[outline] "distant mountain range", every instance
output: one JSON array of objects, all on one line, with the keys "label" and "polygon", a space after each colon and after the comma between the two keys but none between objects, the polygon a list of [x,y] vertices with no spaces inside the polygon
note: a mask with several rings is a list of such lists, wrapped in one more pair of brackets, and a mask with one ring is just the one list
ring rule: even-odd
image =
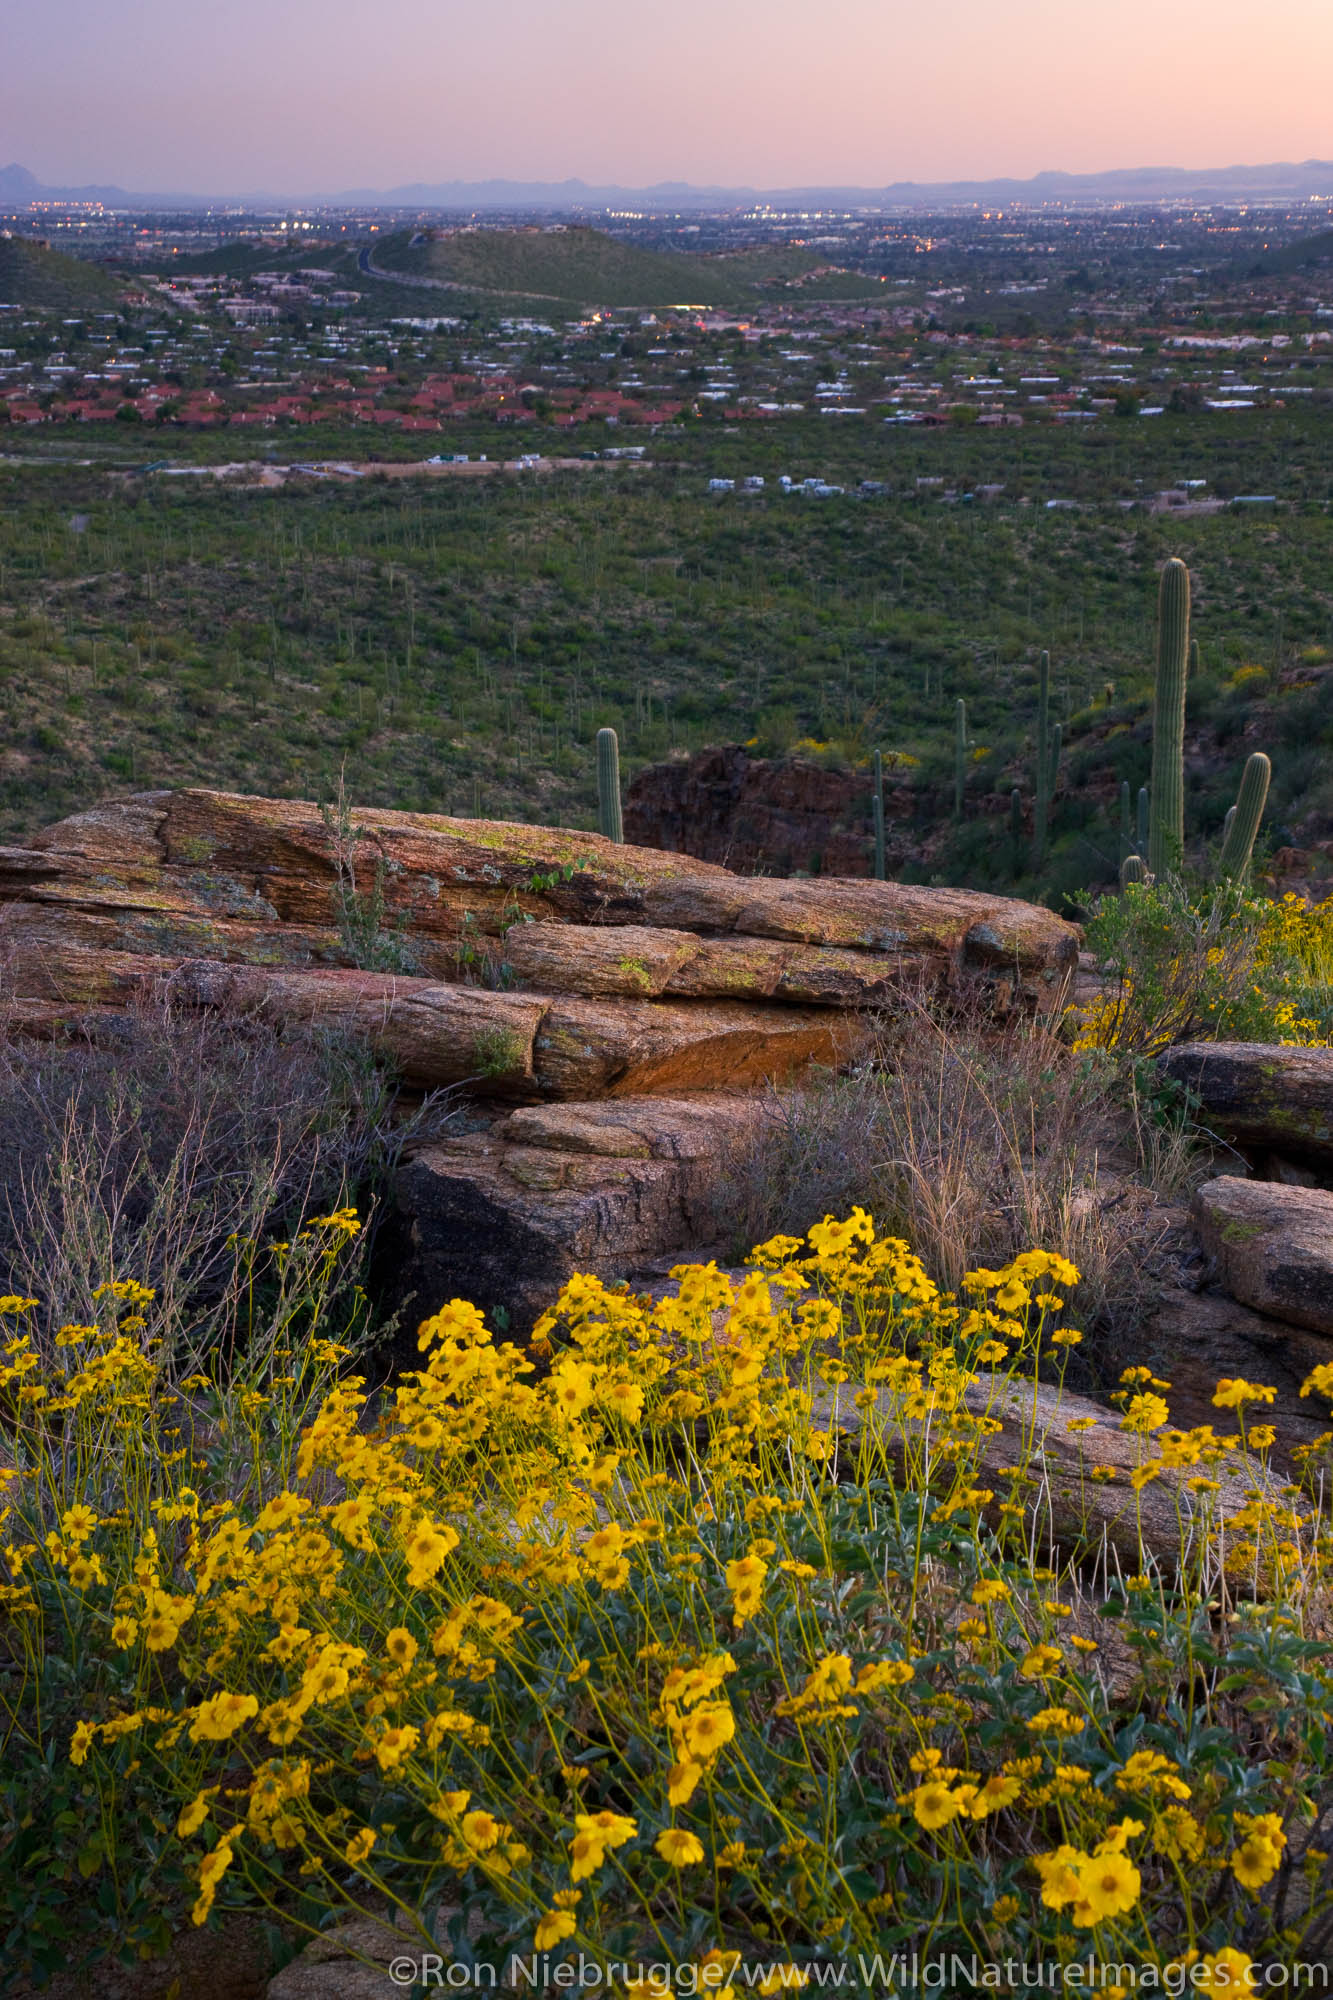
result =
[{"label": "distant mountain range", "polygon": [[960,204],[1151,203],[1162,200],[1293,201],[1333,194],[1333,161],[1312,161],[1203,169],[1148,167],[1079,175],[1050,170],[1024,180],[1010,178],[946,182],[898,182],[875,188],[836,186],[762,189],[667,182],[640,188],[591,184],[575,178],[556,183],[501,180],[415,183],[384,189],[359,188],[323,194],[131,192],[113,185],[55,186],[42,184],[22,165],[0,168],[0,208],[21,206],[33,200],[99,201],[109,206],[139,209],[204,208],[222,204],[269,208],[294,204],[422,209],[570,212],[630,206],[650,211],[717,210],[766,203],[779,208],[801,207],[937,210]]}]

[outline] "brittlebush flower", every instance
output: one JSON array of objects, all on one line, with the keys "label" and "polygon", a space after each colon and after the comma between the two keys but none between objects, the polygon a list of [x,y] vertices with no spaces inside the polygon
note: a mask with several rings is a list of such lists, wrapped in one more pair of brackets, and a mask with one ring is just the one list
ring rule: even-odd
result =
[{"label": "brittlebush flower", "polygon": [[1126,1913],[1137,1904],[1141,1891],[1140,1871],[1122,1852],[1098,1853],[1076,1868],[1078,1890],[1074,1918],[1075,1924],[1089,1924]]},{"label": "brittlebush flower", "polygon": [[1286,1840],[1286,1835],[1278,1815],[1272,1814],[1242,1817],[1238,1823],[1245,1836],[1228,1863],[1241,1885],[1253,1890],[1263,1887],[1279,1869]]},{"label": "brittlebush flower", "polygon": [[948,1786],[938,1781],[929,1781],[915,1789],[911,1796],[913,1814],[920,1825],[928,1831],[934,1831],[946,1825],[960,1813],[963,1803]]},{"label": "brittlebush flower", "polygon": [[726,1703],[701,1705],[685,1720],[684,1737],[686,1746],[692,1757],[698,1760],[705,1760],[714,1756],[735,1737],[735,1719],[732,1711]]},{"label": "brittlebush flower", "polygon": [[971,1601],[974,1605],[982,1606],[1007,1600],[1012,1594],[1008,1584],[998,1579],[982,1579],[972,1588]]},{"label": "brittlebush flower", "polygon": [[490,1813],[482,1809],[476,1809],[465,1814],[461,1822],[462,1837],[469,1847],[478,1852],[485,1852],[497,1844],[505,1830],[501,1822]]},{"label": "brittlebush flower", "polygon": [[705,1850],[697,1836],[685,1830],[672,1828],[663,1831],[654,1843],[655,1850],[671,1867],[680,1868],[695,1865],[704,1859]]},{"label": "brittlebush flower", "polygon": [[909,1661],[879,1661],[865,1664],[857,1674],[853,1691],[860,1695],[904,1686],[914,1678],[915,1670]]},{"label": "brittlebush flower", "polygon": [[208,1817],[217,1787],[202,1790],[192,1803],[183,1810],[177,1820],[176,1833],[181,1838],[187,1838],[193,1835]]},{"label": "brittlebush flower", "polygon": [[1276,1389],[1250,1383],[1244,1378],[1221,1378],[1217,1384],[1212,1400],[1214,1407],[1239,1409],[1252,1402],[1270,1403],[1275,1399]]},{"label": "brittlebush flower", "polygon": [[595,1815],[577,1814],[575,1820],[575,1834],[571,1843],[571,1880],[576,1882],[587,1879],[602,1867],[607,1852],[626,1843],[637,1836],[637,1824],[630,1818],[605,1810]]},{"label": "brittlebush flower", "polygon": [[1226,1946],[1216,1953],[1207,1955],[1198,1970],[1197,1979],[1191,1974],[1192,1980],[1205,1992],[1216,1994],[1248,1994],[1255,1991],[1254,1964],[1247,1954],[1233,1946]]},{"label": "brittlebush flower", "polygon": [[229,1739],[243,1723],[258,1714],[259,1702],[255,1695],[224,1692],[201,1703],[197,1709],[189,1733],[190,1741],[221,1741]]},{"label": "brittlebush flower", "polygon": [[688,1803],[704,1774],[702,1765],[691,1759],[671,1765],[667,1775],[667,1795],[669,1804],[673,1807]]},{"label": "brittlebush flower", "polygon": [[760,1609],[764,1581],[768,1572],[768,1567],[761,1557],[752,1552],[728,1563],[725,1570],[725,1581],[733,1599],[733,1624],[739,1631]]},{"label": "brittlebush flower", "polygon": [[554,1910],[546,1914],[539,1920],[534,1933],[533,1943],[537,1950],[544,1951],[573,1935],[577,1928],[577,1920],[573,1912],[568,1910]]},{"label": "brittlebush flower", "polygon": [[407,1725],[387,1729],[381,1733],[374,1743],[374,1756],[381,1770],[386,1771],[394,1767],[415,1748],[420,1739],[420,1732],[415,1726]]},{"label": "brittlebush flower", "polygon": [[410,1667],[415,1659],[419,1649],[418,1642],[406,1628],[400,1626],[390,1630],[386,1636],[385,1649],[387,1656],[397,1664],[405,1668]]},{"label": "brittlebush flower", "polygon": [[1021,1791],[1021,1781],[1015,1776],[996,1773],[977,1787],[968,1807],[969,1816],[978,1819],[1001,1810],[1015,1802]]},{"label": "brittlebush flower", "polygon": [[433,1579],[445,1561],[458,1546],[459,1538],[455,1529],[425,1521],[416,1523],[405,1538],[404,1548],[408,1566],[407,1582],[414,1589],[421,1589]]},{"label": "brittlebush flower", "polygon": [[233,1834],[221,1841],[202,1861],[199,1874],[200,1892],[192,1910],[192,1920],[195,1925],[203,1925],[211,1911],[218,1884],[233,1860]]}]

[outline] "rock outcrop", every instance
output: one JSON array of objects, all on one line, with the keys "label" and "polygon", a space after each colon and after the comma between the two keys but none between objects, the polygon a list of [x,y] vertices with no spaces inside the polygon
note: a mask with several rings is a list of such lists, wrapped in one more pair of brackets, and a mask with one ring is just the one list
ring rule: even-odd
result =
[{"label": "rock outcrop", "polygon": [[1236,1300],[1273,1319],[1333,1337],[1333,1194],[1324,1190],[1223,1176],[1205,1183],[1195,1196],[1195,1215],[1204,1245],[1216,1263],[1221,1282]]},{"label": "rock outcrop", "polygon": [[420,978],[598,997],[752,1000],[845,1008],[883,1005],[898,988],[976,983],[999,1005],[1058,1003],[1077,956],[1074,930],[1045,908],[974,892],[865,881],[793,882],[748,878],[708,864],[571,831],[365,809],[336,831],[316,806],[197,790],[141,795],[94,809],[43,831],[25,848],[0,849],[0,942],[16,971],[10,990],[32,1000],[89,1004],[100,980],[136,976],[131,960],[177,963],[186,958],[292,969],[353,966],[371,953]]},{"label": "rock outcrop", "polygon": [[1218,1042],[1185,1044],[1162,1053],[1158,1063],[1163,1072],[1198,1096],[1202,1121],[1276,1178],[1285,1163],[1305,1164],[1317,1172],[1333,1173],[1333,1049]]},{"label": "rock outcrop", "polygon": [[[1075,1555],[1113,1554],[1136,1569],[1142,1549],[1170,1576],[1176,1573],[1182,1550],[1191,1546],[1190,1523],[1206,1513],[1226,1519],[1240,1512],[1257,1486],[1273,1500],[1288,1489],[1284,1473],[1228,1463],[1209,1468],[1216,1489],[1201,1497],[1192,1486],[1198,1467],[1164,1468],[1136,1492],[1131,1476],[1140,1465],[1159,1457],[1151,1442],[1125,1430],[1118,1412],[1054,1386],[982,1374],[965,1394],[970,1413],[995,1420],[1000,1427],[983,1445],[977,1476],[999,1496],[1025,1499],[1031,1510],[1034,1542]],[[909,1432],[919,1448],[921,1426],[901,1419],[891,1396],[882,1392],[858,1407],[854,1396],[822,1390],[815,1405],[821,1418],[852,1435],[867,1428],[877,1435],[890,1457],[899,1454]],[[1012,1491],[1015,1460],[1028,1456],[1027,1484]]]},{"label": "rock outcrop", "polygon": [[755,1138],[766,1112],[762,1097],[712,1092],[694,1097],[621,1097],[603,1102],[522,1107],[480,1131],[466,1132],[416,1150],[399,1173],[396,1216],[388,1227],[383,1289],[410,1328],[433,1300],[464,1294],[523,1334],[576,1271],[591,1270],[608,1279],[624,1276],[673,1248],[715,1240],[723,1222],[719,1190],[731,1152]]},{"label": "rock outcrop", "polygon": [[860,880],[746,878],[704,861],[563,830],[359,808],[335,817],[314,805],[190,790],[144,794],[99,806],[0,852],[0,976],[12,1023],[48,1035],[125,1008],[146,992],[169,992],[176,1004],[341,1026],[388,1061],[409,1088],[455,1087],[477,1102],[471,1130],[427,1148],[403,1166],[384,1265],[398,1304],[468,1293],[523,1328],[577,1267],[614,1275],[718,1233],[712,1189],[730,1148],[755,1124],[760,1087],[852,1062],[871,1045],[875,1014],[944,990],[976,998],[999,1014],[1061,1005],[1077,957],[1074,929],[1045,909],[988,895]]},{"label": "rock outcrop", "polygon": [[392,1062],[406,1083],[427,1088],[461,1084],[479,1096],[573,1099],[681,1090],[737,1089],[789,1078],[815,1062],[832,1068],[862,1052],[869,1037],[864,1015],[830,1009],[771,1007],[731,1001],[688,1005],[489,990],[394,974],[330,969],[287,971],[187,960],[168,974],[171,992],[189,1003],[255,1010],[272,1019],[331,1022],[350,1029]]},{"label": "rock outcrop", "polygon": [[1252,1309],[1211,1286],[1199,1291],[1164,1286],[1143,1324],[1132,1358],[1171,1383],[1165,1394],[1173,1425],[1186,1429],[1211,1424],[1222,1430],[1230,1426],[1213,1401],[1219,1379],[1240,1377],[1274,1388],[1276,1398],[1264,1413],[1279,1429],[1271,1461],[1289,1477],[1300,1470],[1294,1454],[1328,1431],[1327,1407],[1316,1398],[1301,1398],[1300,1389],[1313,1368],[1333,1358],[1326,1341],[1317,1334]]}]

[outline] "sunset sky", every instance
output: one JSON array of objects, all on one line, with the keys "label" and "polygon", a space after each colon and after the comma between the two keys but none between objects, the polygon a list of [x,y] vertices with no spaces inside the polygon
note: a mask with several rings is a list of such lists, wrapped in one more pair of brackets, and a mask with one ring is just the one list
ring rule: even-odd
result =
[{"label": "sunset sky", "polygon": [[1150,165],[1208,166],[1333,156],[1333,9],[1328,0],[1294,0],[1265,12],[1242,0],[1144,0],[935,0],[928,7],[897,0],[652,0],[467,0],[122,0],[46,0],[0,9],[0,164],[14,159],[48,182],[114,181],[140,190],[309,192],[447,179],[578,177],[637,185],[668,179],[752,185],[857,184]]}]

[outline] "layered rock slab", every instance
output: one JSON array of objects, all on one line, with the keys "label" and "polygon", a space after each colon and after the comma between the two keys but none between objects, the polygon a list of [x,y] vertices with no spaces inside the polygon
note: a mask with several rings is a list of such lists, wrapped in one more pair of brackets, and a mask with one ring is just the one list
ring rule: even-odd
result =
[{"label": "layered rock slab", "polygon": [[[998,1003],[1057,1004],[1076,957],[1075,931],[1048,910],[977,892],[865,881],[778,881],[737,876],[712,864],[565,830],[360,808],[338,830],[313,803],[266,800],[197,789],[140,795],[106,804],[45,829],[24,846],[0,850],[0,934],[14,953],[35,955],[58,946],[304,966],[348,962],[344,920],[349,893],[382,910],[385,929],[410,951],[420,974],[448,979],[481,939],[498,960],[541,959],[539,982],[547,991],[625,992],[700,997],[758,994],[808,1004],[873,1005],[906,976],[933,984],[971,979],[991,988]],[[652,946],[631,935],[609,940],[601,952],[562,950],[550,927],[676,933]],[[547,936],[526,938],[529,925],[545,926]]]},{"label": "layered rock slab", "polygon": [[89,1011],[127,1005],[137,993],[165,993],[180,1004],[259,1014],[270,1020],[312,1022],[340,1027],[389,1059],[404,1082],[419,1088],[462,1086],[479,1096],[569,1099],[700,1090],[733,1090],[789,1080],[813,1064],[834,1068],[864,1052],[871,1032],[864,1016],[848,1011],[727,1002],[669,1004],[489,990],[391,974],[342,969],[277,970],[202,960],[176,962],[116,953],[47,954],[28,978],[29,1025],[75,1020]]},{"label": "layered rock slab", "polygon": [[1333,1193],[1318,1189],[1223,1176],[1203,1184],[1194,1197],[1194,1213],[1201,1239],[1215,1263],[1221,1284],[1238,1301],[1271,1318],[1333,1338]]},{"label": "layered rock slab", "polygon": [[508,1332],[524,1335],[575,1271],[591,1271],[613,1280],[665,1254],[712,1241],[721,1227],[716,1188],[732,1153],[754,1143],[767,1111],[761,1098],[714,1094],[700,1097],[623,1097],[606,1102],[523,1107],[481,1132],[463,1133],[420,1149],[399,1169],[395,1215],[387,1228],[385,1270],[407,1334],[443,1299],[465,1295],[492,1314],[499,1308]]},{"label": "layered rock slab", "polygon": [[1270,1153],[1286,1160],[1305,1161],[1326,1171],[1333,1170],[1333,1049],[1220,1042],[1187,1044],[1165,1051],[1158,1060],[1163,1072],[1192,1091],[1199,1098],[1202,1119],[1223,1138],[1252,1154]]}]

